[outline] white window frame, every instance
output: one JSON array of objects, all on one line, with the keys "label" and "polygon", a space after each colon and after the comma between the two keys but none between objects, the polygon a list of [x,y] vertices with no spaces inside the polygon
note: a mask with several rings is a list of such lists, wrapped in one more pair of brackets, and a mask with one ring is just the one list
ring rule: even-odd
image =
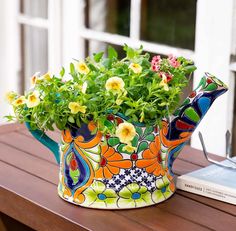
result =
[{"label": "white window frame", "polygon": [[[48,15],[48,19],[36,18],[17,13],[19,0],[15,0],[11,1],[3,0],[7,6],[8,12],[12,17],[11,21],[15,29],[20,24],[29,25],[40,28],[44,28],[48,30],[48,51],[49,55],[48,62],[50,71],[57,72],[61,65],[67,67],[73,58],[81,59],[85,58],[85,40],[90,40],[108,43],[121,46],[125,43],[133,47],[138,47],[142,44],[145,51],[166,55],[170,54],[181,55],[194,60],[198,68],[194,77],[194,87],[206,70],[221,78],[225,83],[229,85],[229,92],[217,99],[210,111],[203,120],[199,128],[204,134],[206,145],[209,151],[220,155],[224,155],[224,134],[228,128],[232,132],[233,116],[234,84],[233,71],[236,71],[236,63],[230,63],[230,54],[235,54],[236,43],[235,34],[233,36],[234,27],[233,22],[236,17],[235,0],[220,0],[216,1],[212,0],[197,0],[197,11],[195,41],[195,51],[141,40],[140,35],[141,9],[141,0],[131,0],[130,19],[130,35],[126,36],[104,32],[86,28],[84,19],[85,7],[85,0],[49,0]],[[196,131],[192,138],[191,145],[197,148],[201,148]],[[16,81],[19,69],[19,60],[16,60],[15,67],[11,67],[12,75],[14,71]],[[12,31],[7,35],[15,38],[16,44],[19,37],[18,30]],[[11,58],[16,56],[13,51],[19,52],[19,49],[12,49],[9,44],[9,49]],[[99,4],[100,1],[91,0],[95,4]],[[12,63],[6,64],[10,67]]]},{"label": "white window frame", "polygon": [[[58,67],[60,67],[62,63],[61,44],[62,33],[61,30],[61,11],[62,7],[61,4],[61,0],[48,0],[48,18],[42,18],[30,16],[28,16],[22,13],[19,13],[17,17],[17,22],[21,25],[26,25],[31,26],[35,28],[39,28],[46,29],[48,32],[48,69],[52,72],[54,72],[58,71]],[[18,1],[18,10],[19,8],[19,0]]]}]

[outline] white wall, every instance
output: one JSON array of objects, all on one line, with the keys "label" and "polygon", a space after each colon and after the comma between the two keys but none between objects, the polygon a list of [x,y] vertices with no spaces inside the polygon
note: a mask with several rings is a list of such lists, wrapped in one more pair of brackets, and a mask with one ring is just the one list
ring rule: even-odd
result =
[{"label": "white wall", "polygon": [[0,59],[0,116],[0,123],[7,121],[2,117],[11,111],[9,105],[5,102],[4,97],[6,92],[12,90],[17,91],[18,81],[17,75],[19,70],[19,47],[17,42],[18,40],[17,36],[19,36],[18,29],[15,18],[16,16],[17,5],[15,0],[7,1],[9,0],[0,0]]}]

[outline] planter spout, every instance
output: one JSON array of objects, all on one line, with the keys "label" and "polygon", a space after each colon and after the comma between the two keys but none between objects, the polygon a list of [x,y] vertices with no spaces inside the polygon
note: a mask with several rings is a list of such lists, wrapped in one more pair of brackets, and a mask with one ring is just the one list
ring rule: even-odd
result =
[{"label": "planter spout", "polygon": [[227,91],[228,87],[221,81],[219,79],[208,73],[205,73],[205,75],[201,80],[197,88],[186,98],[182,104],[174,113],[169,123],[165,120],[163,121],[162,136],[162,143],[167,144],[168,150],[168,164],[169,168],[171,170],[173,162],[186,143],[190,138],[193,132],[199,124],[207,112],[210,108],[215,99]]}]

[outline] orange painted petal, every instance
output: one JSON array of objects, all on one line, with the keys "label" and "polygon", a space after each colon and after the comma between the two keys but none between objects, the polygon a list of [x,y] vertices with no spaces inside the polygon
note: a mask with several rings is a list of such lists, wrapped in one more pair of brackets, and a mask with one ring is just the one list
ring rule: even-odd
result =
[{"label": "orange painted petal", "polygon": [[155,163],[154,163],[151,165],[146,167],[146,171],[149,173],[153,173],[156,169],[158,165],[156,161]]},{"label": "orange painted petal", "polygon": [[72,141],[72,137],[69,130],[63,130],[62,132],[62,136],[63,140],[67,143],[70,143]]},{"label": "orange painted petal", "polygon": [[108,161],[118,161],[123,159],[121,154],[120,154],[116,152],[114,154],[108,157],[107,158]]},{"label": "orange painted petal", "polygon": [[84,137],[82,136],[77,136],[75,140],[78,142],[83,142],[84,141]]},{"label": "orange painted petal", "polygon": [[164,169],[161,169],[160,174],[160,175],[164,176],[166,173]]},{"label": "orange painted petal", "polygon": [[167,174],[168,179],[171,181],[173,180],[173,176],[172,176],[169,174]]},{"label": "orange painted petal", "polygon": [[104,177],[108,179],[111,179],[113,175],[106,166],[103,168]]},{"label": "orange painted petal", "polygon": [[154,169],[153,174],[157,176],[161,175],[162,169],[160,165],[158,164],[157,163],[155,170]]},{"label": "orange painted petal", "polygon": [[156,156],[159,151],[155,143],[156,142],[151,142],[150,147],[151,152]]},{"label": "orange painted petal", "polygon": [[106,158],[107,159],[114,154],[115,150],[111,147],[109,147],[107,151],[104,153],[103,154],[104,158],[105,156]]},{"label": "orange painted petal", "polygon": [[108,162],[109,165],[114,167],[123,168],[131,168],[132,166],[132,162],[129,160],[123,160],[119,161],[116,161]]},{"label": "orange painted petal", "polygon": [[104,154],[108,149],[108,145],[101,145],[101,153]]},{"label": "orange painted petal", "polygon": [[180,135],[181,138],[186,138],[187,137],[188,138],[191,134],[191,132],[182,132]]},{"label": "orange painted petal", "polygon": [[107,167],[110,171],[112,174],[119,174],[120,170],[118,167],[114,167],[110,165],[109,164],[108,162]]},{"label": "orange painted petal", "polygon": [[137,160],[136,162],[136,166],[140,168],[146,168],[148,166],[155,164],[157,160],[155,159],[157,158],[152,158],[154,159],[145,159]]},{"label": "orange painted petal", "polygon": [[92,120],[90,123],[89,121],[88,128],[91,132],[95,130],[97,128],[94,122]]},{"label": "orange painted petal", "polygon": [[155,143],[158,150],[160,150],[161,146],[160,140],[160,136],[159,135],[155,137]]},{"label": "orange painted petal", "polygon": [[98,178],[96,179],[100,178],[104,178],[103,172],[103,168],[101,166],[95,173],[95,178]]},{"label": "orange painted petal", "polygon": [[170,189],[173,193],[175,190],[175,185],[172,181],[169,186]]},{"label": "orange painted petal", "polygon": [[151,149],[146,149],[143,153],[142,155],[144,159],[151,159],[156,158],[156,155],[149,150]]},{"label": "orange painted petal", "polygon": [[66,186],[65,189],[63,193],[63,196],[66,197],[71,197],[72,195],[70,189],[69,190]]},{"label": "orange painted petal", "polygon": [[168,133],[168,123],[165,121],[163,121],[162,124],[161,134],[162,132],[165,137]]}]

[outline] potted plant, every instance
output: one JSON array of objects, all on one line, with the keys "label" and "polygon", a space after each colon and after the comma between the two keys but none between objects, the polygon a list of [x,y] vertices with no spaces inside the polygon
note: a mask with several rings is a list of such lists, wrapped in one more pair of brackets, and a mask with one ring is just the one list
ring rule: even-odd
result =
[{"label": "potted plant", "polygon": [[[154,56],[151,61],[148,53],[143,54],[142,47],[135,50],[125,44],[124,49],[126,56],[120,60],[114,48],[108,46],[107,57],[104,57],[104,52],[99,52],[84,60],[76,60],[70,64],[69,74],[63,67],[58,75],[52,75],[48,73],[40,76],[37,72],[31,79],[31,89],[22,95],[12,92],[8,93],[7,98],[14,110],[14,115],[6,116],[10,120],[16,120],[27,125],[33,136],[52,150],[60,166],[60,180],[58,188],[59,195],[65,200],[82,206],[100,208],[131,208],[147,206],[160,202],[170,197],[175,189],[171,168],[172,162],[204,115],[216,97],[228,89],[221,81],[208,74],[201,81],[199,87],[194,91],[190,95],[178,109],[179,101],[184,88],[189,83],[189,77],[196,68],[191,60],[171,55],[165,58]],[[59,145],[43,133],[48,130],[54,130],[55,126],[62,131],[62,141]]]}]

